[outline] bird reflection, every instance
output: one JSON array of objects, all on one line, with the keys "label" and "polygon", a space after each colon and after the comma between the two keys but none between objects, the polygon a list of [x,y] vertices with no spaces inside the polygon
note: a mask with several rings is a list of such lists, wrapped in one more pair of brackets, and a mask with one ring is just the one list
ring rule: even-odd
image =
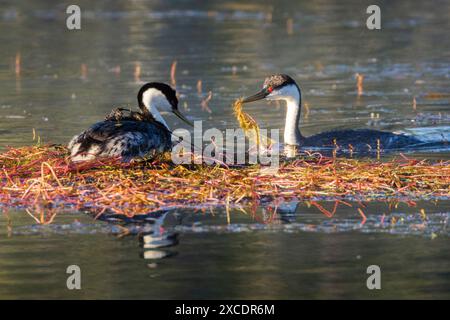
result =
[{"label": "bird reflection", "polygon": [[139,238],[140,242],[140,245],[143,249],[141,257],[147,260],[156,260],[165,258],[173,256],[178,253],[171,250],[160,250],[160,248],[167,248],[175,246],[178,244],[178,233],[170,232],[164,228],[164,224],[165,220],[169,213],[170,212],[164,212],[164,213],[154,218],[154,222],[152,225],[152,230],[140,234]]},{"label": "bird reflection", "polygon": [[[120,236],[138,235],[139,245],[141,249],[139,256],[146,261],[149,268],[156,268],[162,259],[168,258],[176,256],[178,252],[175,248],[179,243],[179,233],[175,231],[175,226],[186,225],[196,225],[198,219],[211,219],[214,215],[207,217],[178,210],[162,210],[144,215],[126,216],[122,214],[110,214],[104,213],[98,218],[104,221],[114,224],[117,228],[124,229]],[[273,223],[289,224],[295,221],[297,208],[301,202],[297,200],[293,201],[288,201],[279,203],[275,212],[271,211],[264,207],[260,209],[269,216],[273,216],[274,221],[268,222],[267,221],[262,224]],[[259,221],[254,215],[252,221]]]},{"label": "bird reflection", "polygon": [[[136,215],[132,217],[116,214],[102,214],[99,219],[116,225],[127,230],[126,234],[139,234],[139,244],[142,249],[141,257],[146,260],[157,260],[173,256],[177,254],[177,252],[167,248],[176,246],[178,243],[178,233],[166,229],[165,226],[168,223],[172,225],[180,223],[179,218],[176,214],[170,214],[174,211],[166,210],[161,210],[163,211],[153,212],[148,215]],[[175,221],[167,221],[171,218],[175,218]]]},{"label": "bird reflection", "polygon": [[177,254],[177,252],[170,250],[162,250],[159,248],[167,248],[175,246],[178,244],[178,233],[172,232],[165,229],[164,225],[166,219],[170,213],[169,211],[164,211],[160,213],[152,214],[151,218],[146,220],[147,222],[151,222],[151,230],[141,233],[139,237],[140,242],[140,246],[143,248],[142,257],[147,260],[156,260],[165,258],[173,256]]}]

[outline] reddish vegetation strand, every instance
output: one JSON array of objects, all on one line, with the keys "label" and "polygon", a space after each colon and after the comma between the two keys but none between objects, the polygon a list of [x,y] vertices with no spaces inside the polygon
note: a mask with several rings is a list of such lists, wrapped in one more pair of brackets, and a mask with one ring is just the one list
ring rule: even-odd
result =
[{"label": "reddish vegetation strand", "polygon": [[[302,158],[281,165],[279,169],[268,172],[255,165],[242,167],[227,167],[200,165],[192,166],[174,166],[166,157],[150,161],[125,164],[116,159],[106,159],[75,165],[69,161],[66,147],[45,145],[10,149],[0,155],[0,205],[32,207],[36,206],[88,208],[100,211],[106,209],[125,215],[142,214],[161,209],[183,207],[248,204],[252,205],[290,199],[308,200],[323,213],[331,218],[334,214],[338,204],[347,205],[345,198],[366,201],[376,198],[393,198],[450,197],[450,161],[433,162],[416,160],[404,157],[387,162],[338,158],[334,159],[319,155]],[[327,209],[315,202],[321,199],[337,199],[334,207]],[[365,216],[361,208],[359,212],[365,222]]]}]

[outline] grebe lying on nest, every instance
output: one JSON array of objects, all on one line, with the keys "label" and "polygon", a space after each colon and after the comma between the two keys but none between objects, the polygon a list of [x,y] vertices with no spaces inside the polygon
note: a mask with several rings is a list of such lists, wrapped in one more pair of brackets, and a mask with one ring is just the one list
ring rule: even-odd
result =
[{"label": "grebe lying on nest", "polygon": [[168,111],[172,112],[185,122],[192,126],[191,122],[184,117],[178,110],[178,101],[175,90],[163,83],[152,82],[142,86],[137,95],[140,112],[129,111],[128,115],[124,114],[124,109],[113,110],[103,121],[96,123],[89,128],[73,138],[68,145],[72,162],[90,160],[101,157],[121,157],[122,161],[127,162],[134,158],[170,151],[172,147],[171,132],[167,124],[161,115],[159,111]]},{"label": "grebe lying on nest", "polygon": [[343,130],[337,130],[329,131],[306,137],[301,134],[299,127],[299,123],[301,107],[301,91],[298,85],[290,76],[283,74],[277,74],[266,77],[262,90],[254,95],[243,99],[242,103],[247,103],[263,99],[270,100],[282,100],[286,101],[287,105],[286,119],[284,133],[284,141],[285,145],[289,145],[305,147],[333,147],[337,145],[346,148],[351,148],[357,151],[367,151],[370,145],[374,150],[378,146],[384,150],[389,149],[400,149],[409,146],[422,143],[422,141],[410,136],[375,130],[367,129]]}]

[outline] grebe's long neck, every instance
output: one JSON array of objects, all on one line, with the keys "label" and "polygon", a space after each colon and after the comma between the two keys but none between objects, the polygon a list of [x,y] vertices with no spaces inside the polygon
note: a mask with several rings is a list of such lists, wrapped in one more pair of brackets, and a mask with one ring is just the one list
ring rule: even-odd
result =
[{"label": "grebe's long neck", "polygon": [[299,128],[299,124],[301,109],[301,96],[300,92],[297,87],[296,90],[292,90],[291,94],[285,98],[287,104],[287,108],[285,124],[284,135],[284,143],[288,145],[300,145],[304,139],[300,132]]},{"label": "grebe's long neck", "polygon": [[170,130],[167,124],[162,116],[158,110],[154,105],[150,105],[150,107],[148,108],[150,112],[155,119],[156,120],[161,123],[169,130]]}]

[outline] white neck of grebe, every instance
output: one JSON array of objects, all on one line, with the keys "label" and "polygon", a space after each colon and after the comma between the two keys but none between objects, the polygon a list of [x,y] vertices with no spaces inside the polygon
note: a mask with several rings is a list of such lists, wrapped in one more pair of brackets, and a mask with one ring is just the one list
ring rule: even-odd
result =
[{"label": "white neck of grebe", "polygon": [[152,115],[155,119],[156,120],[161,123],[169,130],[168,124],[166,122],[158,110],[154,105],[150,105],[150,106],[149,110]]},{"label": "white neck of grebe", "polygon": [[169,128],[166,122],[160,113],[160,110],[171,111],[171,106],[164,94],[159,90],[152,88],[144,92],[142,97],[142,101],[147,110],[151,113],[155,120],[161,123],[169,130]]},{"label": "white neck of grebe", "polygon": [[299,124],[301,108],[301,95],[299,90],[297,86],[291,85],[292,90],[289,90],[289,94],[284,95],[283,100],[285,100],[287,104],[286,118],[285,122],[284,137],[284,143],[288,145],[301,145],[302,137],[299,128]]}]

